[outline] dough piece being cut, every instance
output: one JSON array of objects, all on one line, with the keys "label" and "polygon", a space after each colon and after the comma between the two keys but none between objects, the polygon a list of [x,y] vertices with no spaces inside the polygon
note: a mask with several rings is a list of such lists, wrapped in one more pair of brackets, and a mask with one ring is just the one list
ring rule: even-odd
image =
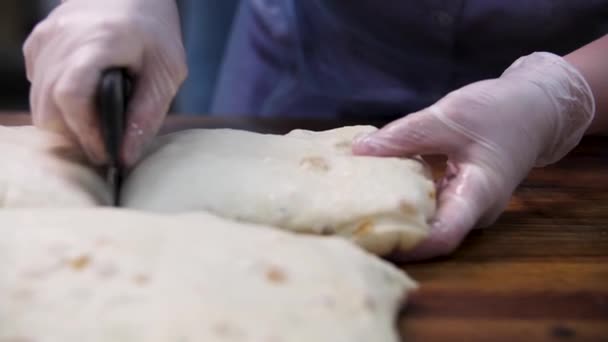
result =
[{"label": "dough piece being cut", "polygon": [[397,313],[408,291],[416,286],[402,271],[341,239],[300,236],[260,226],[236,223],[204,213],[169,215],[154,214],[115,209],[85,209],[77,210],[45,209],[35,210],[0,210],[0,341],[122,342],[191,341],[220,342],[228,341],[307,342],[398,341],[394,325]]},{"label": "dough piece being cut", "polygon": [[435,187],[429,171],[419,160],[410,159],[352,156],[351,143],[356,135],[377,130],[369,126],[355,126],[320,132],[297,130],[285,135],[267,135],[229,129],[184,131],[159,138],[126,182],[122,192],[123,206],[161,212],[182,212],[205,210],[227,218],[268,225],[302,233],[343,236],[354,241],[370,251],[383,256],[394,251],[406,252],[427,235],[428,221],[435,213]]},{"label": "dough piece being cut", "polygon": [[2,159],[2,165],[0,169],[0,208],[29,207],[88,207],[110,203],[110,193],[103,179],[91,168],[86,163],[86,159],[79,149],[62,136],[35,128],[31,126],[13,127],[6,127],[0,126],[0,155]]}]

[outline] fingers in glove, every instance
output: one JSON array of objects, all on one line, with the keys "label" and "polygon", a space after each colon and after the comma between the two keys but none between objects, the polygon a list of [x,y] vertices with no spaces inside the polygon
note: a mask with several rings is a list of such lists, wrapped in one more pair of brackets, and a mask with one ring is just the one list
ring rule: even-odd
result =
[{"label": "fingers in glove", "polygon": [[[63,117],[52,96],[50,95],[57,79],[62,71],[63,63],[55,63],[46,68],[39,68],[29,74],[32,81],[30,92],[30,102],[33,124],[38,127],[63,135],[77,143],[75,137],[68,127]],[[57,59],[57,52],[52,50],[48,45],[43,51],[39,51],[44,58],[53,59]]]},{"label": "fingers in glove", "polygon": [[[149,56],[158,60],[153,62],[157,67],[147,69],[136,82],[136,87],[129,106],[126,133],[122,153],[123,162],[129,167],[133,166],[138,160],[148,142],[160,129],[169,109],[172,100],[176,94],[180,85],[185,79],[187,75],[187,70],[184,63],[180,64],[170,63],[157,63],[162,56]],[[153,61],[147,61],[148,66]],[[168,65],[176,65],[172,68]]]},{"label": "fingers in glove", "polygon": [[70,130],[74,133],[83,149],[91,161],[96,164],[102,164],[107,161],[107,155],[100,128],[97,109],[95,105],[95,98],[101,72],[110,67],[118,66],[133,69],[141,57],[141,50],[134,49],[130,46],[126,46],[118,41],[112,45],[112,49],[108,49],[108,44],[94,44],[82,47],[72,55],[66,68],[54,87],[53,95],[57,106]]},{"label": "fingers in glove", "polygon": [[[456,249],[467,235],[487,212],[492,202],[492,191],[495,187],[480,168],[474,165],[468,164],[467,165],[453,166],[453,170],[447,176],[447,185],[439,192],[439,206],[435,217],[431,223],[430,235],[410,253],[400,256],[400,261],[409,261],[427,259],[449,254]],[[491,220],[487,220],[488,224],[495,219],[497,215],[492,215]]]},{"label": "fingers in glove", "polygon": [[441,154],[450,155],[454,153],[457,148],[462,148],[463,144],[468,143],[467,139],[456,132],[441,119],[438,107],[434,106],[418,112],[414,113],[391,123],[379,130],[368,135],[358,137],[353,144],[353,153],[361,155],[388,156],[401,156]]},{"label": "fingers in glove", "polygon": [[48,42],[50,36],[51,38],[54,27],[54,22],[45,20],[37,24],[32,32],[28,37],[23,46],[23,52],[26,68],[26,76],[29,81],[33,81],[36,70],[37,60],[41,55],[41,51],[45,46],[44,42]]}]

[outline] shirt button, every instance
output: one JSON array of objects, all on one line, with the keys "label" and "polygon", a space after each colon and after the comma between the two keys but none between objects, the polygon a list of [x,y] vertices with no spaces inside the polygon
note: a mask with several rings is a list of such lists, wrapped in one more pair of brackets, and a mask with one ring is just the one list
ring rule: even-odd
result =
[{"label": "shirt button", "polygon": [[454,22],[454,17],[450,14],[447,12],[443,11],[439,11],[434,14],[434,15],[436,22],[442,27],[446,27],[451,26]]}]

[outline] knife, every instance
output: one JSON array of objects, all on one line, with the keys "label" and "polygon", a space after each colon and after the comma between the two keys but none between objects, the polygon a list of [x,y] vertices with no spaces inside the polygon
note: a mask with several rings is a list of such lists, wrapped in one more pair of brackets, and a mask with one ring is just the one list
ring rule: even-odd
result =
[{"label": "knife", "polygon": [[117,68],[107,70],[102,73],[98,88],[97,97],[97,106],[102,137],[109,157],[108,164],[106,170],[106,179],[112,191],[113,203],[114,206],[119,206],[120,202],[120,190],[122,182],[123,172],[123,166],[120,158],[120,154],[123,141],[126,123],[126,113],[131,87],[131,83],[126,70]]}]

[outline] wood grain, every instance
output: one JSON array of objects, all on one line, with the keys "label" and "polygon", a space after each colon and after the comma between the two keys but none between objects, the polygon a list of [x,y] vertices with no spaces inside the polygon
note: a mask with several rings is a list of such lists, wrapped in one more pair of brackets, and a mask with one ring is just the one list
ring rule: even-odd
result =
[{"label": "wood grain", "polygon": [[[411,299],[399,322],[400,330],[404,341],[608,341],[608,140],[604,137],[588,137],[567,157],[555,165],[532,171],[515,193],[507,210],[493,226],[473,232],[452,256],[435,260],[401,266],[420,283],[422,288]],[[432,164],[437,168],[442,164],[436,159]]]},{"label": "wood grain", "polygon": [[400,322],[400,331],[408,331],[403,341],[447,342],[474,341],[511,342],[518,341],[607,341],[605,320],[536,320],[514,319],[476,319],[462,318],[447,319],[441,318],[419,319],[414,318]]},{"label": "wood grain", "polygon": [[[471,233],[461,247],[451,256],[423,262],[401,265],[422,287],[414,294],[399,319],[398,325],[403,341],[608,341],[608,137],[588,137],[567,157],[556,165],[532,171],[516,192],[507,210],[493,226]],[[357,122],[330,122],[265,120],[237,118],[226,119],[208,118],[170,117],[162,131],[167,132],[196,127],[231,127],[273,133],[282,133],[294,128],[325,129]],[[7,125],[27,124],[29,120],[28,116],[0,115],[0,123]],[[437,176],[441,176],[442,158],[429,158]]]}]

